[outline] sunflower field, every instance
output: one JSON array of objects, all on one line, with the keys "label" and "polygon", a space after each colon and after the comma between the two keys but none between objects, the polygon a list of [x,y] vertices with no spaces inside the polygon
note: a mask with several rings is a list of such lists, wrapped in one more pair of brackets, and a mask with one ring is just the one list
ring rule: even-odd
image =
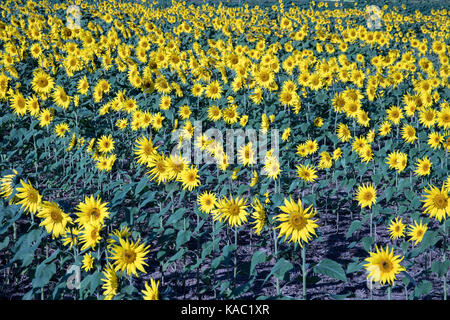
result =
[{"label": "sunflower field", "polygon": [[0,38],[0,299],[152,300],[209,299],[447,299],[450,196],[449,156],[450,148],[450,20],[447,1],[250,1],[191,1],[164,3],[149,0],[129,1],[22,1],[8,0],[1,3]]}]

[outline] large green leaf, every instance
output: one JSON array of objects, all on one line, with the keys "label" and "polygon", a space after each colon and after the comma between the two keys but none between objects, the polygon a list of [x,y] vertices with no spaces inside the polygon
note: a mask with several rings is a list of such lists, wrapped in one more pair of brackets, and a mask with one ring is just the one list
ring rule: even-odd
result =
[{"label": "large green leaf", "polygon": [[320,274],[326,275],[332,278],[340,280],[346,282],[347,280],[346,274],[344,270],[340,264],[330,259],[324,259],[318,263],[314,268],[314,272]]}]

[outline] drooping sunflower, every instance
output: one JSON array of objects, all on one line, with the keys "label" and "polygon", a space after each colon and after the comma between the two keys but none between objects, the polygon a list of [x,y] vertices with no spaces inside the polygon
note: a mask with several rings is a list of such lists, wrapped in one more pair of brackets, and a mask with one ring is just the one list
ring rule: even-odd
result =
[{"label": "drooping sunflower", "polygon": [[315,229],[319,227],[316,223],[317,219],[313,221],[313,217],[316,215],[317,211],[312,205],[304,209],[300,197],[296,203],[290,196],[288,201],[287,197],[284,200],[284,205],[278,207],[283,212],[275,217],[276,220],[282,223],[274,229],[280,229],[279,237],[285,236],[285,242],[290,236],[289,242],[297,242],[302,248],[303,246],[302,242],[307,243],[311,240],[313,235],[316,236]]},{"label": "drooping sunflower", "polygon": [[21,205],[21,206],[25,211],[30,213],[35,214],[41,205],[42,197],[39,192],[39,191],[34,188],[29,181],[26,184],[21,178],[20,182],[21,186],[17,188],[17,199],[21,199],[16,203]]},{"label": "drooping sunflower", "polygon": [[364,260],[368,262],[365,265],[366,270],[369,272],[367,279],[384,284],[387,282],[391,285],[394,285],[396,279],[396,275],[402,271],[406,271],[405,267],[401,266],[400,263],[404,258],[399,256],[394,256],[393,249],[389,250],[389,246],[387,244],[386,249],[376,247],[376,252],[370,252],[370,257]]},{"label": "drooping sunflower", "polygon": [[256,164],[255,153],[252,142],[250,142],[246,145],[243,145],[239,148],[238,153],[238,159],[239,163],[245,166],[249,166]]},{"label": "drooping sunflower", "polygon": [[444,137],[438,132],[432,132],[428,135],[428,139],[427,144],[433,149],[441,148],[441,144],[444,140]]},{"label": "drooping sunflower", "polygon": [[135,145],[136,149],[134,149],[134,153],[136,157],[139,164],[144,164],[144,165],[150,162],[158,147],[154,147],[153,143],[150,137],[148,137],[142,136],[135,141]]},{"label": "drooping sunflower", "polygon": [[93,267],[94,259],[91,254],[91,252],[84,254],[83,257],[82,263],[82,267],[86,272],[90,271]]},{"label": "drooping sunflower", "polygon": [[60,107],[64,109],[68,109],[69,106],[71,101],[71,97],[67,94],[62,86],[57,86],[54,90],[52,94],[52,97],[55,104]]},{"label": "drooping sunflower", "polygon": [[75,221],[83,225],[91,224],[101,226],[104,224],[104,220],[109,217],[108,204],[107,202],[102,203],[102,200],[98,195],[96,199],[92,194],[90,197],[85,196],[84,202],[79,203],[76,208],[77,212],[76,213],[78,217]]},{"label": "drooping sunflower", "polygon": [[231,194],[229,200],[225,197],[217,201],[216,209],[212,210],[213,220],[216,221],[226,222],[232,227],[237,226],[241,226],[242,224],[247,222],[247,217],[248,213],[245,209],[248,207],[246,199],[238,197],[234,198]]},{"label": "drooping sunflower", "polygon": [[143,293],[143,299],[146,300],[159,300],[159,293],[158,289],[159,285],[159,280],[157,283],[152,277],[150,280],[151,285],[149,286],[147,280],[145,283],[145,290],[140,291]]},{"label": "drooping sunflower", "polygon": [[443,184],[441,189],[435,186],[431,185],[429,189],[425,188],[424,190],[426,194],[424,195],[425,199],[420,201],[424,202],[423,206],[425,214],[428,214],[441,222],[442,219],[446,220],[447,216],[450,215],[450,198],[448,194],[449,193],[444,184]]},{"label": "drooping sunflower", "polygon": [[254,220],[254,221],[250,223],[254,224],[253,230],[254,228],[254,233],[259,236],[263,228],[266,223],[267,219],[266,213],[263,206],[259,200],[259,199],[255,197],[253,202],[251,205],[254,210],[251,215],[251,216]]},{"label": "drooping sunflower", "polygon": [[148,163],[147,164],[148,169],[149,167],[149,171],[145,174],[149,175],[151,180],[157,179],[155,180],[160,184],[161,182],[165,182],[168,178],[168,173],[167,162],[166,158],[163,154],[155,153]]},{"label": "drooping sunflower", "polygon": [[376,193],[376,189],[371,182],[366,184],[361,185],[363,186],[358,186],[358,190],[357,190],[355,198],[358,202],[358,205],[362,208],[367,207],[371,208],[372,205],[376,203],[377,196]]},{"label": "drooping sunflower", "polygon": [[0,180],[0,196],[6,199],[10,198],[12,195],[14,191],[14,182],[18,174],[18,172],[14,169],[13,168],[12,172],[14,173],[3,176]]},{"label": "drooping sunflower", "polygon": [[281,166],[278,158],[274,156],[267,156],[265,160],[265,164],[263,168],[263,172],[270,178],[274,180],[278,178],[281,172]]},{"label": "drooping sunflower", "polygon": [[100,234],[101,230],[101,226],[99,225],[94,225],[90,223],[88,223],[83,225],[83,229],[80,232],[79,241],[80,239],[80,244],[82,244],[81,251],[82,251],[89,248],[94,249],[95,249],[96,245],[99,243],[102,238]]},{"label": "drooping sunflower", "polygon": [[52,115],[50,110],[48,109],[42,109],[39,115],[40,126],[43,127],[48,127],[51,122],[53,119],[53,115]]},{"label": "drooping sunflower", "polygon": [[57,238],[65,233],[67,224],[72,223],[72,218],[61,209],[58,204],[54,202],[44,201],[40,206],[37,215],[40,218],[44,219],[40,224],[40,226],[44,226],[48,233],[52,234],[52,238]]},{"label": "drooping sunflower", "polygon": [[414,143],[415,140],[417,140],[416,132],[415,128],[411,125],[404,125],[402,129],[402,137],[405,141],[406,142],[411,144]]},{"label": "drooping sunflower", "polygon": [[350,140],[351,138],[351,133],[347,125],[340,123],[337,128],[337,133],[339,140],[343,141],[341,142],[346,142]]},{"label": "drooping sunflower", "polygon": [[11,96],[10,101],[10,106],[14,113],[15,114],[19,116],[24,116],[27,112],[27,107],[26,100],[21,92],[17,92]]},{"label": "drooping sunflower", "polygon": [[117,293],[119,288],[119,283],[117,273],[114,267],[109,262],[107,266],[103,272],[104,277],[100,280],[104,282],[102,289],[104,289],[103,295],[105,296],[105,300],[112,300]]},{"label": "drooping sunflower", "polygon": [[114,260],[113,265],[115,267],[115,271],[120,271],[121,273],[126,270],[126,275],[129,276],[132,274],[138,277],[137,270],[146,273],[144,266],[147,266],[146,259],[146,255],[148,254],[150,245],[146,246],[145,243],[140,243],[140,240],[133,242],[126,239],[119,239],[120,243],[114,246],[111,250],[112,255],[110,259]]}]

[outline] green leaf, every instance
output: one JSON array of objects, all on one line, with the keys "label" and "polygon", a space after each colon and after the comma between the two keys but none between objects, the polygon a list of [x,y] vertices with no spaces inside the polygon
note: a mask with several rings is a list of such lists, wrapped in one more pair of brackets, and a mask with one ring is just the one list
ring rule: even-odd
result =
[{"label": "green leaf", "polygon": [[10,241],[9,236],[8,236],[1,242],[0,243],[0,250],[1,250],[7,247]]},{"label": "green leaf", "polygon": [[264,282],[266,282],[272,275],[276,277],[278,279],[283,280],[285,277],[287,272],[291,270],[293,267],[292,263],[283,258],[281,258],[272,268],[270,273],[266,278]]},{"label": "green leaf", "polygon": [[32,279],[32,284],[33,288],[39,288],[43,287],[47,284],[48,284],[51,278],[56,272],[56,264],[54,263],[48,264],[44,263],[40,263],[36,269],[35,276],[33,280]]},{"label": "green leaf", "polygon": [[432,291],[432,284],[431,282],[427,280],[423,280],[415,287],[414,292],[414,296],[418,298],[424,296],[428,294]]},{"label": "green leaf", "polygon": [[173,224],[175,223],[182,218],[186,210],[185,208],[179,208],[172,214],[171,214],[166,223],[169,224]]},{"label": "green leaf", "polygon": [[135,191],[135,196],[138,197],[141,192],[148,183],[148,179],[144,176],[142,176],[140,181],[137,184]]},{"label": "green leaf", "polygon": [[362,241],[362,244],[365,250],[368,252],[370,251],[371,246],[374,242],[374,238],[369,236],[364,237],[361,241]]},{"label": "green leaf", "polygon": [[355,261],[354,261],[348,264],[346,272],[348,274],[353,273],[359,271],[364,268],[364,266],[365,262],[363,261],[361,262],[360,263],[359,260]]},{"label": "green leaf", "polygon": [[176,248],[178,249],[184,244],[190,240],[191,236],[191,231],[189,230],[180,230],[178,233],[176,240]]},{"label": "green leaf", "polygon": [[261,251],[256,251],[253,255],[251,260],[250,273],[250,274],[254,274],[255,269],[257,264],[262,263],[266,261],[266,256],[265,252]]},{"label": "green leaf", "polygon": [[356,220],[351,223],[351,224],[346,235],[346,239],[350,238],[353,233],[361,228],[362,224],[363,223],[359,220]]},{"label": "green leaf", "polygon": [[323,259],[321,262],[314,267],[314,272],[320,274],[326,275],[332,278],[340,280],[346,282],[347,280],[346,274],[344,270],[340,264],[335,261],[328,259]]},{"label": "green leaf", "polygon": [[436,273],[439,277],[444,277],[447,273],[450,266],[450,260],[443,261],[445,262],[437,261],[433,262],[431,268],[432,272]]}]

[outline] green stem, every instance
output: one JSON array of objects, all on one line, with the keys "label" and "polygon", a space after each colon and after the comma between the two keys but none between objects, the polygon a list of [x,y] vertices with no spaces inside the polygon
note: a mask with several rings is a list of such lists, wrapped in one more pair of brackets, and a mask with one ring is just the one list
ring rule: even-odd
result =
[{"label": "green stem", "polygon": [[389,286],[388,287],[388,300],[391,300],[391,288],[393,287]]},{"label": "green stem", "polygon": [[[274,247],[275,253],[275,258],[278,259],[278,253],[277,240],[275,228],[274,227],[273,232]],[[280,295],[280,291],[279,280],[278,278],[275,279],[276,283],[276,291],[278,297]]]},{"label": "green stem", "polygon": [[306,257],[305,250],[305,246],[303,246],[302,249],[302,280],[303,298],[305,300],[307,300],[306,293],[306,260],[305,255]]}]

